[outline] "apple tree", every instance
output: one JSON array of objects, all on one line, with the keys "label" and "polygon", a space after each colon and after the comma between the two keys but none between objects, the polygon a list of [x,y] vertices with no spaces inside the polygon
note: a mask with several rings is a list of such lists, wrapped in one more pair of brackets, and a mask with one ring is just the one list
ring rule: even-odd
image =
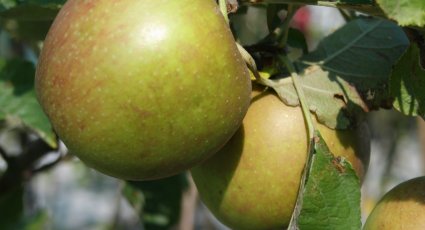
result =
[{"label": "apple tree", "polygon": [[[28,183],[38,175],[77,158],[89,167],[116,178],[119,182],[119,197],[125,198],[146,229],[168,229],[178,226],[184,211],[184,194],[191,185],[190,173],[204,203],[222,223],[234,229],[361,229],[360,189],[369,164],[370,134],[364,121],[370,111],[394,110],[406,116],[425,118],[425,2],[418,0],[350,0],[328,1],[306,0],[239,0],[122,1],[36,0],[0,0],[0,155],[0,229],[41,229],[49,224],[49,216],[46,211],[28,209]],[[306,4],[337,8],[346,23],[326,37],[316,41],[306,26],[316,27],[315,21],[307,25]],[[388,194],[376,210],[388,208],[388,198],[411,194],[397,190],[395,195]],[[381,219],[383,214],[375,213],[366,228],[377,229],[372,221]],[[416,212],[425,212],[423,196],[411,192],[413,198],[423,199]],[[423,180],[419,179],[410,187],[424,189]],[[410,216],[402,220],[421,228]],[[110,227],[118,227],[115,221]]]}]

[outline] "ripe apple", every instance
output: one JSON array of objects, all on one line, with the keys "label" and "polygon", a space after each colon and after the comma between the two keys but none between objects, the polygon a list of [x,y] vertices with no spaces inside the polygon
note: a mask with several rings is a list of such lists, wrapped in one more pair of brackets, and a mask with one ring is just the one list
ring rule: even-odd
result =
[{"label": "ripe apple", "polygon": [[379,230],[383,229],[388,230],[397,230],[401,229],[416,230],[421,230],[425,229],[425,177],[419,177],[404,182],[398,185],[387,193],[384,196],[375,207],[369,216],[364,226],[364,230]]},{"label": "ripe apple", "polygon": [[172,175],[194,166],[214,153],[227,142],[240,125],[249,105],[251,90],[249,74],[229,29],[214,0],[180,0],[176,1],[150,0],[68,0],[55,20],[45,41],[36,71],[36,89],[38,98],[58,135],[72,152],[88,165],[106,174],[123,179],[134,180],[155,179]]},{"label": "ripe apple", "polygon": [[[282,229],[288,225],[296,200],[302,172],[306,161],[308,138],[304,119],[300,107],[291,107],[286,105],[273,93],[269,91],[262,92],[255,90],[253,94],[252,102],[241,127],[225,146],[220,151],[203,163],[191,170],[194,181],[205,204],[219,220],[233,229]],[[363,177],[368,164],[370,145],[368,134],[368,129],[339,131],[332,130],[316,122],[316,125],[332,152],[349,160],[354,167],[359,177]]]}]

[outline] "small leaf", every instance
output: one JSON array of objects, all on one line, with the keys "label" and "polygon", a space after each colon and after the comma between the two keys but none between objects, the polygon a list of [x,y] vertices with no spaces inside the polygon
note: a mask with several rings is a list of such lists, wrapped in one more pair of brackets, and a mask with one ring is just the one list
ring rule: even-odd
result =
[{"label": "small leaf", "polygon": [[360,182],[349,162],[342,158],[335,158],[326,145],[319,133],[317,133],[318,138],[315,147],[315,151],[309,176],[304,190],[300,216],[298,216],[298,227],[303,230],[308,229],[329,229],[342,230],[353,229],[357,230],[361,228],[360,193]]},{"label": "small leaf", "polygon": [[391,94],[395,99],[393,106],[405,115],[414,116],[420,116],[425,119],[425,69],[422,68],[420,64],[419,55],[420,51],[416,44],[412,44],[405,54],[402,57],[395,67],[391,76],[390,87]]},{"label": "small leaf", "polygon": [[[359,114],[367,110],[366,106],[354,87],[340,77],[330,72],[323,71],[319,66],[313,66],[304,70],[303,74],[299,76],[299,81],[305,94],[310,111],[316,114],[319,121],[329,127],[335,129],[347,129],[351,124],[351,120]],[[273,87],[283,101],[287,104],[293,106],[299,105],[299,102],[297,94],[293,85],[289,78],[267,84]],[[269,82],[272,80],[266,80]]]},{"label": "small leaf", "polygon": [[135,187],[131,185],[128,183],[127,182],[123,189],[122,194],[127,200],[137,213],[141,213],[142,208],[144,203],[144,197],[142,192]]},{"label": "small leaf", "polygon": [[44,113],[37,100],[34,89],[34,83],[35,69],[33,63],[17,60],[8,61],[0,59],[0,118],[11,118],[18,119],[24,123],[25,125],[33,130],[48,144],[53,147],[57,147],[57,142],[48,118]]},{"label": "small leaf", "polygon": [[187,179],[185,174],[181,174],[179,175],[159,180],[138,182],[128,182],[129,188],[124,188],[124,195],[130,202],[137,212],[138,210],[140,217],[146,229],[169,229],[178,222],[180,215],[181,201],[183,192],[187,186]]},{"label": "small leaf", "polygon": [[397,21],[399,25],[404,26],[416,26],[421,27],[425,26],[425,0],[376,0],[376,1],[389,18]]},{"label": "small leaf", "polygon": [[363,90],[368,90],[372,88],[378,88],[388,81],[392,67],[400,57],[409,45],[409,41],[401,28],[395,24],[386,20],[361,18],[349,22],[344,26],[323,40],[315,51],[303,57],[301,61],[310,65],[320,65],[323,69],[336,74],[351,83],[355,83],[357,88]]}]

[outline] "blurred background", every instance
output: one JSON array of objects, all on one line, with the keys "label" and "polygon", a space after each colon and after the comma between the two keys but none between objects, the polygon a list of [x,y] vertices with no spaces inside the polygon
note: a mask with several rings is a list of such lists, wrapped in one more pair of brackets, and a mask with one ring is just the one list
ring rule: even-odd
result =
[{"label": "blurred background", "polygon": [[[106,176],[88,168],[75,157],[67,153],[66,147],[61,145],[57,150],[46,144],[40,144],[40,134],[44,129],[34,121],[35,131],[10,116],[0,115],[0,177],[13,179],[0,182],[0,229],[188,229],[226,229],[208,211],[200,201],[193,183],[187,173],[158,181],[129,183]],[[424,120],[404,116],[397,112],[388,110],[368,113],[367,121],[372,131],[371,159],[369,169],[362,187],[362,215],[364,220],[377,202],[385,192],[401,182],[424,174],[425,156],[425,124]],[[25,18],[8,17],[3,14],[0,18],[0,79],[17,71],[23,71],[29,76],[25,84],[32,84],[31,77],[34,71],[33,67],[22,68],[22,63],[35,64],[45,35],[51,22],[51,18],[32,20]],[[314,50],[320,40],[344,25],[345,19],[339,10],[332,8],[308,6],[300,9],[293,19],[292,26],[305,35],[309,50]],[[244,45],[250,45],[265,37],[269,32],[266,24],[265,7],[259,6],[240,9],[240,13],[231,15],[233,30],[238,30],[238,41]],[[22,106],[22,103],[32,103],[30,99],[9,98],[1,92],[4,88],[0,85],[0,105],[11,104],[17,108],[8,110],[30,121],[35,110],[30,106]],[[41,149],[45,153],[41,156],[25,157]],[[19,67],[12,67],[3,60],[15,60]],[[12,172],[6,170],[16,166],[19,170]],[[24,186],[19,186],[22,179]],[[286,14],[282,11],[283,19]],[[27,109],[22,112],[19,108]]]}]

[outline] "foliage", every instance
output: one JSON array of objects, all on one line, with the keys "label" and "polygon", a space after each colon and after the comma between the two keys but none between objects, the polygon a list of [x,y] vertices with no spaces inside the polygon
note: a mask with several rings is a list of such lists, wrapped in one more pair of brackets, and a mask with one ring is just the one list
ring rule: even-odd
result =
[{"label": "foliage", "polygon": [[399,25],[406,26],[414,26],[425,27],[425,2],[421,0],[376,0],[379,5],[384,11],[387,15],[390,18],[397,21]]},{"label": "foliage", "polygon": [[[298,223],[300,229],[328,229],[329,226],[333,226],[333,229],[360,229],[361,223],[358,217],[360,214],[360,201],[359,180],[355,175],[350,163],[343,158],[335,157],[332,155],[319,133],[316,145],[316,151],[313,159],[314,163],[310,173],[303,197],[303,201]],[[333,194],[332,196],[326,194]]]},{"label": "foliage", "polygon": [[180,215],[181,205],[180,201],[184,192],[188,185],[187,179],[185,174],[179,174],[179,175],[155,181],[139,182],[128,182],[124,190],[124,195],[130,203],[137,211],[144,223],[147,229],[168,229],[174,226],[178,223]]},{"label": "foliage", "polygon": [[56,139],[49,122],[46,116],[42,110],[35,96],[34,87],[34,77],[35,69],[32,63],[16,59],[7,61],[0,59],[0,119],[15,120],[21,122],[37,133],[42,138],[53,147],[56,147]]},{"label": "foliage", "polygon": [[394,104],[394,108],[406,115],[415,116],[420,116],[425,119],[425,96],[424,92],[425,84],[425,69],[420,65],[419,55],[420,51],[416,44],[412,44],[399,61],[395,67],[391,75],[390,84],[391,95],[395,98]]},{"label": "foliage", "polygon": [[[294,106],[300,106],[299,94],[290,77],[296,75],[306,98],[308,109],[323,123],[332,128],[345,129],[352,127],[369,111],[383,108],[396,110],[408,116],[420,116],[425,119],[425,71],[422,65],[425,45],[425,2],[421,0],[351,0],[329,1],[304,0],[296,1],[307,4],[325,4],[348,9],[355,9],[394,21],[352,14],[345,25],[321,41],[316,50],[308,52],[305,36],[301,31],[285,27],[285,18],[278,13],[289,9],[287,3],[295,3],[290,0],[267,0],[260,5],[241,1],[241,8],[230,16],[230,25],[237,41],[241,43],[254,59],[261,74],[265,73],[271,78],[262,82],[274,89],[285,103]],[[48,222],[49,217],[43,209],[28,216],[25,212],[23,181],[28,180],[38,172],[36,162],[59,145],[47,117],[40,107],[35,96],[33,83],[35,70],[34,61],[40,51],[41,43],[65,0],[0,0],[0,88],[0,114],[1,132],[6,129],[19,129],[29,137],[35,136],[49,145],[34,149],[38,151],[22,151],[18,157],[12,156],[0,146],[1,155],[8,165],[8,169],[0,174],[0,184],[11,175],[19,177],[15,181],[4,183],[14,185],[11,191],[4,192],[0,187],[0,229],[32,228],[39,229]],[[302,187],[294,218],[297,222],[292,227],[297,226],[303,229],[326,229],[330,226],[336,226],[342,229],[360,229],[359,201],[360,197],[359,183],[350,165],[331,156],[324,142],[320,141],[311,150],[312,160],[306,171],[306,184]],[[149,182],[128,182],[121,191],[148,229],[167,229],[177,223],[180,213],[180,201],[187,184],[185,174],[167,179]],[[405,35],[405,31],[401,26],[407,26],[419,35],[414,39]],[[46,169],[60,162],[61,158],[42,168]],[[16,158],[25,163],[15,167]],[[290,69],[291,64],[295,67],[295,73]],[[288,66],[286,56],[292,61]]]}]

